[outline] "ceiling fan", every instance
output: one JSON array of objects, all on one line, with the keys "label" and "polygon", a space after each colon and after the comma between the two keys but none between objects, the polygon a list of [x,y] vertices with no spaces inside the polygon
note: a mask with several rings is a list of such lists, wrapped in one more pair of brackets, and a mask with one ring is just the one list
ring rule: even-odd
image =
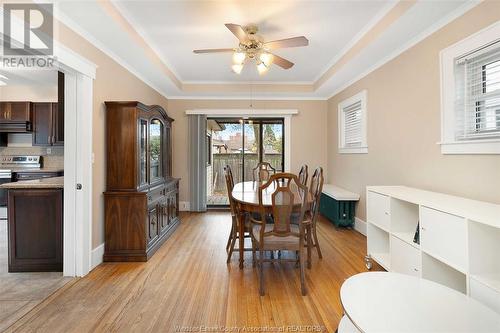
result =
[{"label": "ceiling fan", "polygon": [[263,74],[267,72],[272,63],[284,69],[289,69],[295,64],[269,51],[282,48],[307,46],[309,42],[307,38],[303,36],[295,37],[273,41],[265,42],[261,36],[257,35],[258,27],[254,25],[243,26],[235,24],[224,24],[239,40],[239,46],[235,48],[207,49],[196,50],[192,51],[197,54],[210,53],[224,53],[233,52],[233,63],[232,68],[233,72],[240,74],[246,60],[255,60],[259,74]]}]

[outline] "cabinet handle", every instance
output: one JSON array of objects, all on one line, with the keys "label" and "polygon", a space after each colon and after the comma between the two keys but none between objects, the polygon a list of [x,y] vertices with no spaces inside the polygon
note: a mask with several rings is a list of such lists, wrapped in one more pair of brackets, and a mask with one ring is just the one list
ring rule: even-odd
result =
[{"label": "cabinet handle", "polygon": [[412,269],[416,272],[420,271],[416,268]]},{"label": "cabinet handle", "polygon": [[423,231],[426,231],[426,228],[425,227],[421,227],[422,232]]}]

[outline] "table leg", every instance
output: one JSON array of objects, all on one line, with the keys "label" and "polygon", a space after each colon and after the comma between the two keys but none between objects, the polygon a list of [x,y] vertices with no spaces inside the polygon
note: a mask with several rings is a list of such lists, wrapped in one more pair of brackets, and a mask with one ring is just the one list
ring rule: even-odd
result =
[{"label": "table leg", "polygon": [[239,268],[243,270],[244,256],[244,242],[245,222],[245,215],[240,213],[238,219],[239,217]]}]

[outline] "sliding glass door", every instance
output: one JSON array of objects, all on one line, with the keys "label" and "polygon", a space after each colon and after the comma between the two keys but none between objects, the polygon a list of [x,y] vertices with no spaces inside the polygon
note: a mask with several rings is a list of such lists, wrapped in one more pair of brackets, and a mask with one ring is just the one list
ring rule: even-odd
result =
[{"label": "sliding glass door", "polygon": [[232,170],[235,183],[243,181],[253,181],[253,169],[261,162],[268,162],[279,172],[284,171],[284,120],[280,118],[276,119],[262,118],[239,119],[235,118],[212,118],[207,120],[207,143],[210,147],[207,168],[207,202],[209,206],[219,206],[228,204],[227,193],[224,176],[224,166],[229,165]]}]

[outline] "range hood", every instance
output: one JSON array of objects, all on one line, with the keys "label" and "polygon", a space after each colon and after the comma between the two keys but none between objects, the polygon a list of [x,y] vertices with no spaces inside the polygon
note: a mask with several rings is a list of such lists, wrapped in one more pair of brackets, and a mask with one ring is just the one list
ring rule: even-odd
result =
[{"label": "range hood", "polygon": [[0,133],[27,133],[32,131],[32,129],[31,122],[25,121],[0,121]]}]

